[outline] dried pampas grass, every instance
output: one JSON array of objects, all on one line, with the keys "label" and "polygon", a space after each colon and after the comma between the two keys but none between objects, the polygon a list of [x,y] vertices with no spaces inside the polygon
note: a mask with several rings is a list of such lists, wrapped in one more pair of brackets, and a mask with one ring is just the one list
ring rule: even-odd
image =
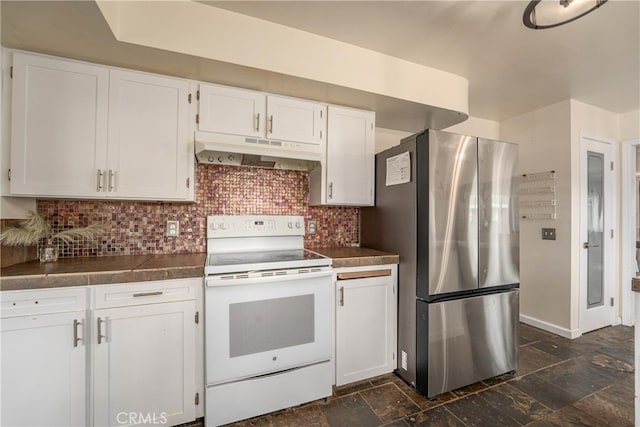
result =
[{"label": "dried pampas grass", "polygon": [[67,230],[53,234],[51,226],[36,212],[32,211],[28,211],[24,220],[20,221],[20,227],[9,227],[0,234],[0,243],[7,246],[28,246],[37,244],[40,239],[47,239],[49,244],[54,240],[59,240],[70,243],[77,239],[81,239],[94,240],[106,230],[103,224],[96,224],[81,228]]}]

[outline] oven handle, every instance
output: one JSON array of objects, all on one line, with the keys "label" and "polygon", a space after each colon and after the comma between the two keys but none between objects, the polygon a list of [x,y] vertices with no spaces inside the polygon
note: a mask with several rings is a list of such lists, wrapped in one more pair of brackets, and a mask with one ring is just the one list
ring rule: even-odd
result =
[{"label": "oven handle", "polygon": [[261,284],[277,282],[284,282],[309,279],[323,277],[328,277],[332,276],[333,272],[331,269],[318,272],[302,273],[295,273],[284,275],[264,276],[234,279],[206,279],[206,287],[212,287],[233,286],[253,284]]}]

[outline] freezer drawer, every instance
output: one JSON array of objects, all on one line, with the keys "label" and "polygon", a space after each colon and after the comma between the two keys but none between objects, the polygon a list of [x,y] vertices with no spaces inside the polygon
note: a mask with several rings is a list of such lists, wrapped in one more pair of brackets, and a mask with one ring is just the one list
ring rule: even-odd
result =
[{"label": "freezer drawer", "polygon": [[514,290],[435,303],[417,302],[418,320],[418,372],[417,385],[418,391],[431,397],[492,377],[515,370],[517,366],[518,354],[518,336],[519,290]]}]

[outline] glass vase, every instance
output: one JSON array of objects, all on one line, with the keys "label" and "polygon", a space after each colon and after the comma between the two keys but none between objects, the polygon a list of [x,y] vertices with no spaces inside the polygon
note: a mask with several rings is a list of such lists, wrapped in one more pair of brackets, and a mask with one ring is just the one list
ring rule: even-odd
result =
[{"label": "glass vase", "polygon": [[41,248],[40,254],[39,258],[40,262],[53,262],[57,261],[59,253],[58,247],[48,244]]}]

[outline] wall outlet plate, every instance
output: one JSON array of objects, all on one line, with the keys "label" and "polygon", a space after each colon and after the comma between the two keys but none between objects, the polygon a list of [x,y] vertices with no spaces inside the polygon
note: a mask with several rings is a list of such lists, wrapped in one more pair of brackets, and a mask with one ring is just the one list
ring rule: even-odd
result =
[{"label": "wall outlet plate", "polygon": [[317,229],[317,221],[313,220],[309,220],[307,226],[307,233],[311,235],[311,234],[315,234]]},{"label": "wall outlet plate", "polygon": [[170,237],[177,237],[179,233],[179,221],[173,220],[168,220],[167,223],[166,235]]},{"label": "wall outlet plate", "polygon": [[554,228],[542,228],[542,239],[545,240],[556,240],[556,229]]}]

